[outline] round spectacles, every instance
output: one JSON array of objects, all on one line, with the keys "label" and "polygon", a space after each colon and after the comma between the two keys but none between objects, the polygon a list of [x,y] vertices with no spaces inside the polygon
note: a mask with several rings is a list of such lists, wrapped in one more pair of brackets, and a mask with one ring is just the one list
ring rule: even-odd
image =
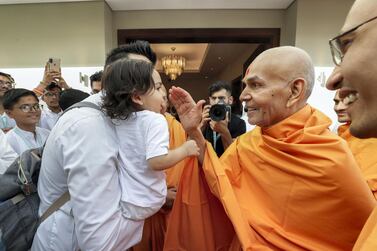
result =
[{"label": "round spectacles", "polygon": [[14,84],[13,82],[0,80],[0,86],[1,86],[5,87],[9,89],[13,88]]},{"label": "round spectacles", "polygon": [[40,104],[36,103],[37,104],[24,104],[18,107],[21,111],[26,113],[28,112],[35,111],[39,111],[40,109]]}]

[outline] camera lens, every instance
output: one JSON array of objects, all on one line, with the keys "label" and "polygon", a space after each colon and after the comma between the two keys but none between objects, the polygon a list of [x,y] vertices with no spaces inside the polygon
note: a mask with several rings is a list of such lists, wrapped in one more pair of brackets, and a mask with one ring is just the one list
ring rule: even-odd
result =
[{"label": "camera lens", "polygon": [[214,121],[220,121],[225,119],[226,117],[227,110],[226,105],[222,104],[216,104],[211,107],[209,112],[210,118]]}]

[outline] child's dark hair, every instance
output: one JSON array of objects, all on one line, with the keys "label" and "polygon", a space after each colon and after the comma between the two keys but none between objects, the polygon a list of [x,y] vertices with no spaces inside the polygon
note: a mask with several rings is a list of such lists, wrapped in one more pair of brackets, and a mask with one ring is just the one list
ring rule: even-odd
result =
[{"label": "child's dark hair", "polygon": [[36,100],[37,102],[39,101],[37,95],[32,91],[26,89],[20,88],[13,88],[15,89],[11,89],[5,92],[3,99],[3,105],[4,109],[11,110],[21,97],[29,96],[33,96]]},{"label": "child's dark hair", "polygon": [[132,96],[136,93],[142,95],[153,89],[154,85],[152,77],[153,67],[152,63],[141,59],[134,59],[122,58],[115,61],[106,67],[103,74],[102,81],[104,88],[104,92],[102,108],[107,116],[113,119],[127,119],[130,114],[140,110],[140,107],[132,101]]}]

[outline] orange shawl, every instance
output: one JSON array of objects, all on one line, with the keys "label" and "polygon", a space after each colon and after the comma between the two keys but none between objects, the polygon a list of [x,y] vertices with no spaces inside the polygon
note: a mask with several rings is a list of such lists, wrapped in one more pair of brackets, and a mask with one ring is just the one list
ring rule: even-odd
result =
[{"label": "orange shawl", "polygon": [[359,166],[364,177],[376,199],[377,199],[377,138],[361,139],[357,138],[351,135],[349,128],[349,124],[345,125],[341,125],[338,129],[338,135],[347,141],[349,147],[355,158],[355,159]]},{"label": "orange shawl", "polygon": [[[229,218],[232,222],[237,236],[232,244],[232,250],[267,250],[351,250],[362,227],[376,204],[346,143],[327,129],[332,122],[322,113],[307,105],[290,117],[267,129],[256,128],[252,131],[239,137],[227,150],[219,160],[208,142],[203,167],[207,181],[211,190],[221,201]],[[186,238],[190,238],[190,233],[182,233]]]},{"label": "orange shawl", "polygon": [[[141,242],[134,246],[131,250],[134,251],[159,251],[163,250],[164,240],[167,227],[167,223],[169,216],[170,212],[162,209],[154,215],[145,220],[143,231],[143,234]],[[186,134],[182,126],[174,117],[169,114],[165,114],[168,124],[170,137],[169,142],[169,148],[172,149],[177,148],[185,142],[187,138]],[[169,188],[173,187],[178,188],[179,183],[182,172],[184,167],[188,161],[188,158],[176,164],[174,167],[173,167],[166,170],[166,179],[167,187]]]}]

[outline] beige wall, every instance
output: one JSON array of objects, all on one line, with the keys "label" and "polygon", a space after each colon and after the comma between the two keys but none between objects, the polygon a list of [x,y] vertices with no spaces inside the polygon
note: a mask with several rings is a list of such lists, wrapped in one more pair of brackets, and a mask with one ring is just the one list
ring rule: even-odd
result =
[{"label": "beige wall", "polygon": [[147,10],[145,11],[117,11],[113,12],[114,22],[114,29],[134,29],[171,28],[277,28],[281,27],[284,15],[284,10]]},{"label": "beige wall", "polygon": [[295,0],[287,9],[284,14],[284,24],[282,28],[281,35],[281,45],[287,45],[294,46],[295,44],[296,36],[297,16],[297,1]]},{"label": "beige wall", "polygon": [[116,41],[116,36],[114,39],[113,34],[113,13],[111,9],[106,2],[105,4],[104,2],[104,20],[105,24],[104,24],[105,44],[105,52],[108,53],[112,48],[116,47],[117,42]]},{"label": "beige wall", "polygon": [[87,2],[65,3],[0,5],[0,28],[1,32],[0,61],[0,67],[4,68],[43,67],[46,60],[50,57],[55,57],[62,58],[62,67],[79,66],[97,66],[103,64],[105,55],[104,1],[96,1],[94,2]]},{"label": "beige wall", "polygon": [[296,40],[295,45],[304,49],[312,56],[314,64],[317,66],[333,66],[331,55],[328,43],[328,40],[333,37],[338,33],[344,22],[346,16],[354,0],[298,0],[297,7],[297,17]]}]

